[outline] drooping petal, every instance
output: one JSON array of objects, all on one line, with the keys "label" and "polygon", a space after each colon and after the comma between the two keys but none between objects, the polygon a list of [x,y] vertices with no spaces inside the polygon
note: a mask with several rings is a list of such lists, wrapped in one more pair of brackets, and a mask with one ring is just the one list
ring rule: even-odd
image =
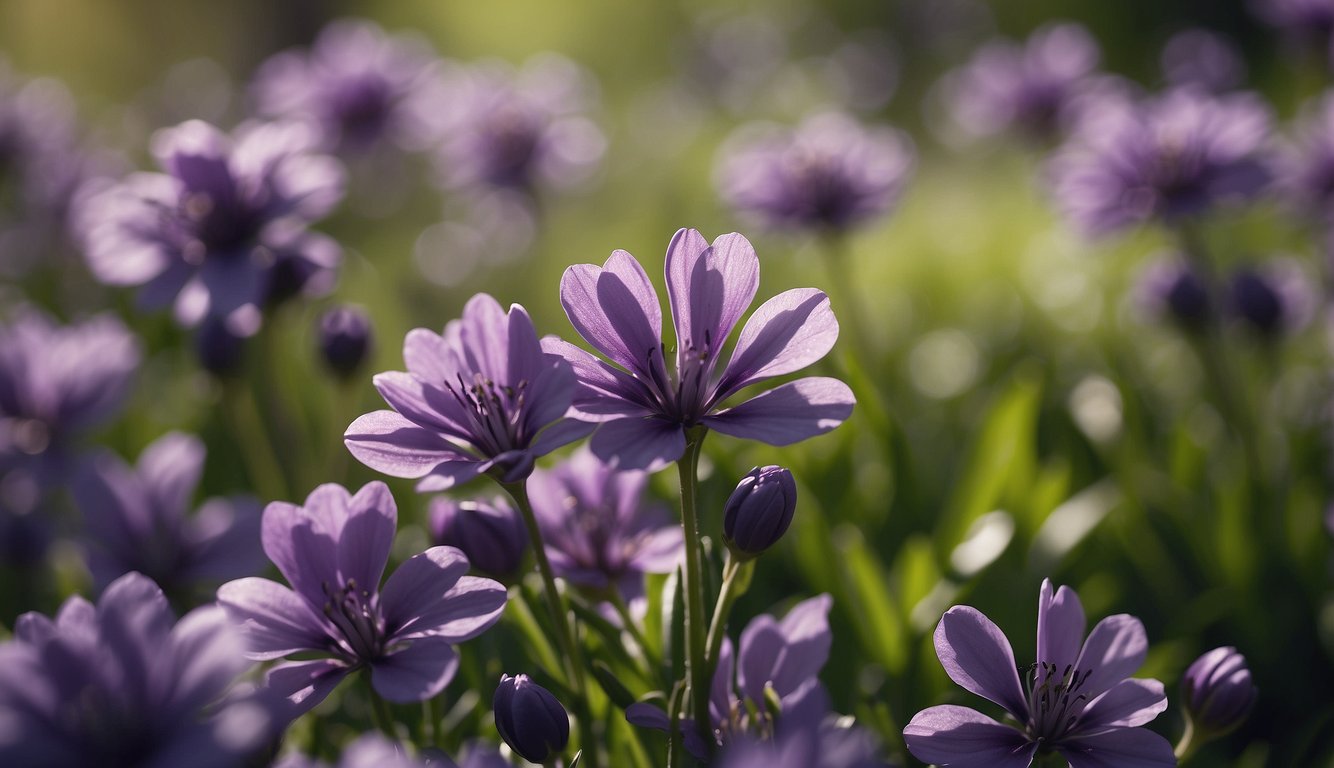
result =
[{"label": "drooping petal", "polygon": [[800,370],[824,357],[838,339],[839,325],[831,309],[828,297],[821,291],[811,288],[786,290],[762,304],[749,319],[742,331],[732,356],[719,383],[716,400],[720,402],[738,390],[762,380]]},{"label": "drooping petal", "polygon": [[1029,766],[1036,748],[1022,733],[969,708],[951,705],[940,705],[918,712],[904,729],[904,735],[909,751],[920,760],[947,768],[1025,768]]},{"label": "drooping petal", "polygon": [[350,668],[340,662],[330,659],[290,662],[277,665],[270,670],[266,678],[266,689],[277,697],[286,701],[288,709],[282,713],[288,719],[294,719],[312,709],[324,700],[349,672]]},{"label": "drooping petal", "polygon": [[938,657],[950,678],[965,689],[1000,705],[1022,722],[1028,719],[1028,706],[1019,678],[1011,645],[998,627],[980,612],[970,606],[954,606],[943,615],[934,634],[934,642]]},{"label": "drooping petal", "polygon": [[414,640],[401,649],[381,657],[371,664],[373,685],[376,691],[389,701],[404,703],[426,700],[438,694],[453,677],[458,667],[458,656],[447,639],[436,637],[422,637]]},{"label": "drooping petal", "polygon": [[1054,666],[1058,677],[1064,674],[1064,670],[1075,663],[1078,657],[1085,627],[1085,615],[1080,601],[1075,592],[1065,585],[1054,591],[1050,579],[1044,579],[1040,591],[1037,626],[1037,660]]},{"label": "drooping petal", "polygon": [[590,446],[592,452],[605,462],[618,461],[621,469],[642,469],[653,473],[683,456],[685,448],[684,431],[680,425],[655,417],[636,418],[632,417],[603,423],[591,437]]},{"label": "drooping petal", "polygon": [[361,416],[349,426],[344,436],[345,444],[354,457],[371,468],[394,477],[419,478],[431,473],[437,466],[448,462],[477,461],[463,453],[438,433],[424,428],[394,412],[381,410]]},{"label": "drooping petal", "polygon": [[270,580],[257,577],[248,577],[223,584],[218,590],[217,599],[233,623],[239,626],[246,639],[250,658],[261,660],[278,658],[302,650],[314,650],[324,648],[328,641],[328,636],[306,602],[290,589]]},{"label": "drooping petal", "polygon": [[1160,735],[1143,728],[1123,728],[1070,740],[1057,747],[1058,752],[1067,760],[1072,768],[1167,768],[1178,765],[1170,743]]},{"label": "drooping petal", "polygon": [[1167,699],[1162,682],[1152,679],[1128,679],[1122,681],[1089,703],[1080,715],[1076,730],[1083,732],[1093,732],[1112,727],[1133,727],[1143,725],[1153,720],[1167,708]]},{"label": "drooping petal", "polygon": [[809,377],[788,383],[763,393],[734,407],[704,418],[703,423],[715,430],[738,438],[751,439],[777,446],[792,444],[829,431],[838,426],[851,414],[855,399],[850,387],[837,379],[822,377]]},{"label": "drooping petal", "polygon": [[348,584],[354,581],[360,589],[373,592],[380,583],[397,527],[397,508],[391,492],[383,482],[373,481],[359,490],[348,503],[349,514],[338,538],[338,567],[343,583]]},{"label": "drooping petal", "polygon": [[1131,675],[1143,664],[1148,650],[1147,635],[1140,620],[1125,613],[1106,617],[1096,625],[1083,645],[1076,667],[1080,670],[1092,670],[1081,692],[1090,697],[1097,696]]}]

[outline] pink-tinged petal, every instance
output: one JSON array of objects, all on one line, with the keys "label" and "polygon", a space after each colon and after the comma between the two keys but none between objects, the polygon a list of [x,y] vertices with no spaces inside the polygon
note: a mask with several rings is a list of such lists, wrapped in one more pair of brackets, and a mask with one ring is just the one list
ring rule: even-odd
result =
[{"label": "pink-tinged petal", "polygon": [[823,358],[832,348],[838,337],[839,326],[830,307],[829,299],[822,291],[811,288],[789,290],[770,299],[760,306],[745,325],[718,388],[717,402],[740,389],[766,379],[800,370]]},{"label": "pink-tinged petal", "polygon": [[568,267],[561,280],[561,302],[571,323],[582,337],[613,361],[646,380],[655,381],[666,375],[661,352],[661,312],[656,295],[642,270],[628,253],[618,252],[608,259],[607,269],[585,264]]},{"label": "pink-tinged petal", "polygon": [[792,444],[829,431],[841,424],[851,413],[856,399],[849,387],[837,379],[822,377],[809,377],[788,383],[763,393],[737,406],[704,418],[702,422],[716,431],[743,439],[751,439],[777,446]]},{"label": "pink-tinged petal", "polygon": [[440,434],[422,427],[394,412],[382,410],[363,415],[349,426],[344,436],[345,444],[354,457],[371,468],[394,477],[419,478],[429,474],[443,463],[476,461],[472,457],[466,456]]},{"label": "pink-tinged petal", "polygon": [[1142,624],[1137,618],[1124,614],[1118,614],[1104,619],[1096,625],[1085,642],[1075,666],[1078,670],[1091,672],[1081,692],[1090,697],[1097,696],[1123,680],[1129,678],[1144,662],[1148,648],[1147,636]]},{"label": "pink-tinged petal", "polygon": [[1072,768],[1169,768],[1178,764],[1170,743],[1160,735],[1143,728],[1123,728],[1070,740],[1056,749],[1067,760]]},{"label": "pink-tinged petal", "polygon": [[1055,591],[1049,579],[1044,579],[1040,589],[1037,628],[1037,661],[1051,664],[1055,667],[1057,676],[1063,675],[1065,669],[1076,663],[1085,629],[1085,615],[1080,601],[1075,592],[1065,585]]},{"label": "pink-tinged petal", "polygon": [[373,377],[373,385],[391,408],[414,424],[436,432],[444,433],[467,440],[467,433],[452,416],[452,412],[441,409],[437,406],[449,396],[409,373],[390,371],[377,374]]},{"label": "pink-tinged petal", "polygon": [[414,640],[401,649],[381,657],[371,664],[373,688],[387,700],[399,703],[407,703],[429,699],[439,693],[455,675],[459,662],[457,654],[445,638],[425,637]]},{"label": "pink-tinged petal", "polygon": [[439,387],[446,383],[454,383],[458,369],[451,364],[452,358],[445,340],[441,335],[422,328],[417,328],[409,331],[405,337],[403,353],[408,372],[430,385]]},{"label": "pink-tinged petal", "polygon": [[397,508],[391,492],[383,482],[374,481],[361,488],[348,504],[349,514],[338,538],[338,568],[344,584],[355,582],[360,590],[374,591],[380,583],[397,527]]},{"label": "pink-tinged petal", "polygon": [[1027,768],[1037,748],[1022,733],[969,708],[951,705],[943,705],[929,708],[918,713],[904,729],[904,735],[909,751],[920,760],[946,768]]},{"label": "pink-tinged petal", "polygon": [[346,665],[332,659],[320,659],[285,663],[272,667],[266,678],[266,690],[277,697],[286,700],[289,709],[282,713],[286,719],[292,720],[319,705],[346,676],[350,670]]},{"label": "pink-tinged petal", "polygon": [[934,641],[938,656],[948,676],[965,689],[1000,705],[1022,722],[1027,720],[1028,706],[1018,675],[1013,652],[1008,640],[998,627],[980,612],[970,606],[954,606],[943,615],[934,634]]},{"label": "pink-tinged petal", "polygon": [[161,511],[170,514],[184,513],[191,500],[202,473],[206,450],[202,441],[194,436],[176,432],[171,432],[157,439],[142,452],[137,463],[138,474]]},{"label": "pink-tinged petal", "polygon": [[1143,725],[1153,720],[1167,708],[1167,700],[1163,685],[1160,681],[1152,679],[1128,679],[1116,684],[1109,690],[1090,702],[1081,714],[1076,729],[1082,731],[1096,731],[1111,727],[1134,727]]},{"label": "pink-tinged petal", "polygon": [[605,462],[618,461],[621,469],[641,469],[651,472],[661,469],[682,456],[685,448],[684,431],[680,425],[654,417],[621,419],[604,423],[594,432],[589,444],[592,452]]},{"label": "pink-tinged petal", "polygon": [[573,419],[562,419],[551,424],[541,431],[533,442],[530,450],[533,456],[543,456],[552,451],[588,436],[598,427],[597,423]]},{"label": "pink-tinged petal", "polygon": [[469,300],[463,310],[460,327],[463,352],[469,369],[482,374],[489,380],[502,384],[512,383],[509,366],[509,342],[510,338],[509,319],[496,299],[485,293],[478,293]]},{"label": "pink-tinged petal", "polygon": [[239,626],[246,640],[249,658],[260,660],[274,659],[302,650],[317,650],[326,647],[328,637],[306,603],[293,591],[268,579],[248,577],[223,584],[217,592],[217,600],[233,623]]}]

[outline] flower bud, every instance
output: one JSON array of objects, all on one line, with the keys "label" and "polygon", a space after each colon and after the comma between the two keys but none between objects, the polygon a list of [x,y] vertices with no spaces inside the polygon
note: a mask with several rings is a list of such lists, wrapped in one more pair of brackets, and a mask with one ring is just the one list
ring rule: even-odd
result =
[{"label": "flower bud", "polygon": [[322,356],[329,368],[339,377],[348,378],[357,371],[368,355],[372,341],[371,322],[363,310],[350,306],[339,306],[325,313],[319,322],[319,343]]},{"label": "flower bud", "polygon": [[1284,298],[1276,285],[1258,271],[1244,269],[1239,271],[1233,276],[1230,287],[1230,300],[1234,313],[1259,333],[1267,335],[1274,334],[1282,330],[1285,320]]},{"label": "flower bud", "polygon": [[1139,290],[1142,305],[1155,314],[1167,317],[1185,328],[1198,328],[1207,321],[1211,313],[1211,302],[1207,288],[1198,274],[1180,259],[1171,258],[1155,262],[1148,267],[1141,276]]},{"label": "flower bud", "polygon": [[566,711],[559,701],[546,689],[532,682],[528,675],[520,674],[516,676],[503,675],[494,697],[493,708],[496,726],[503,740],[519,755],[530,762],[541,764],[547,762],[552,756],[563,752],[568,743],[570,726]]},{"label": "flower bud", "polygon": [[724,540],[733,554],[743,560],[753,558],[769,548],[780,539],[790,525],[796,506],[796,482],[788,469],[771,465],[753,469],[739,484],[726,503],[723,522]]},{"label": "flower bud", "polygon": [[1219,736],[1232,730],[1244,720],[1257,697],[1257,690],[1252,683],[1252,676],[1244,658],[1234,647],[1220,647],[1206,653],[1196,660],[1187,670],[1182,681],[1183,698],[1191,723],[1201,737]]},{"label": "flower bud", "polygon": [[433,499],[430,506],[430,528],[433,539],[437,544],[456,547],[462,551],[476,570],[497,577],[513,576],[517,571],[528,546],[527,532],[517,512],[502,500],[486,501],[459,501],[444,497]]}]

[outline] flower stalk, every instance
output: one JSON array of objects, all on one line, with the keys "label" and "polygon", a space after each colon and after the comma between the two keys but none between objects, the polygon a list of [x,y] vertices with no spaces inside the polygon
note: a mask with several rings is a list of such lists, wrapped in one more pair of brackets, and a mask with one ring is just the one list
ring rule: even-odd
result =
[{"label": "flower stalk", "polygon": [[707,655],[706,660],[708,679],[712,680],[718,663],[727,620],[735,601],[748,590],[753,572],[753,560],[741,561],[729,552],[724,566],[723,581],[710,624],[707,640]]},{"label": "flower stalk", "polygon": [[685,545],[685,583],[684,587],[686,607],[685,628],[687,651],[686,663],[695,724],[704,743],[711,746],[714,740],[709,731],[710,718],[708,701],[709,681],[706,653],[706,629],[703,598],[703,570],[697,508],[698,464],[702,443],[707,433],[707,427],[695,426],[686,430],[686,445],[684,453],[678,463],[681,491],[682,522]]}]

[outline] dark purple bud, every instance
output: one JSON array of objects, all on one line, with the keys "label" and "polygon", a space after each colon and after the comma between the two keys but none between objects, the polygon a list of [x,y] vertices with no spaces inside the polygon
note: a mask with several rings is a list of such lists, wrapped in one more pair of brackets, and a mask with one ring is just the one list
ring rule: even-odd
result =
[{"label": "dark purple bud", "polygon": [[1211,302],[1208,289],[1198,273],[1185,263],[1176,259],[1166,259],[1152,263],[1141,276],[1139,289],[1144,305],[1154,313],[1166,316],[1185,328],[1199,328],[1206,322],[1211,313]]},{"label": "dark purple bud", "polygon": [[336,375],[346,378],[352,376],[361,366],[367,357],[372,345],[372,329],[369,317],[359,308],[351,306],[339,306],[325,313],[320,319],[319,330],[320,351],[327,365]]},{"label": "dark purple bud", "polygon": [[1252,676],[1245,659],[1234,647],[1220,647],[1206,653],[1197,659],[1187,670],[1182,681],[1183,700],[1191,723],[1199,738],[1218,736],[1231,731],[1245,719],[1257,696],[1257,690],[1252,681]]},{"label": "dark purple bud", "polygon": [[780,539],[790,525],[795,510],[797,497],[795,481],[789,470],[775,465],[754,468],[739,484],[726,503],[723,524],[725,542],[733,554],[743,560],[753,558],[769,548]]},{"label": "dark purple bud", "polygon": [[241,368],[244,360],[245,338],[229,329],[225,321],[220,318],[208,317],[199,327],[195,335],[195,348],[198,359],[203,368],[218,377],[225,377],[237,373]]},{"label": "dark purple bud", "polygon": [[527,675],[520,674],[516,676],[503,675],[495,693],[493,705],[496,727],[502,738],[517,754],[532,763],[545,764],[551,757],[564,751],[569,740],[569,721],[565,708],[549,691],[533,682]]},{"label": "dark purple bud", "polygon": [[473,568],[481,572],[500,578],[514,575],[518,570],[528,545],[527,533],[517,512],[509,505],[498,499],[493,502],[481,501],[458,501],[443,497],[432,500],[430,510],[430,526],[433,539],[437,544],[456,547],[464,552]]},{"label": "dark purple bud", "polygon": [[1267,336],[1281,331],[1285,321],[1285,310],[1283,297],[1279,289],[1264,275],[1250,269],[1241,269],[1233,276],[1230,287],[1230,296],[1231,308],[1236,315],[1257,331]]}]

